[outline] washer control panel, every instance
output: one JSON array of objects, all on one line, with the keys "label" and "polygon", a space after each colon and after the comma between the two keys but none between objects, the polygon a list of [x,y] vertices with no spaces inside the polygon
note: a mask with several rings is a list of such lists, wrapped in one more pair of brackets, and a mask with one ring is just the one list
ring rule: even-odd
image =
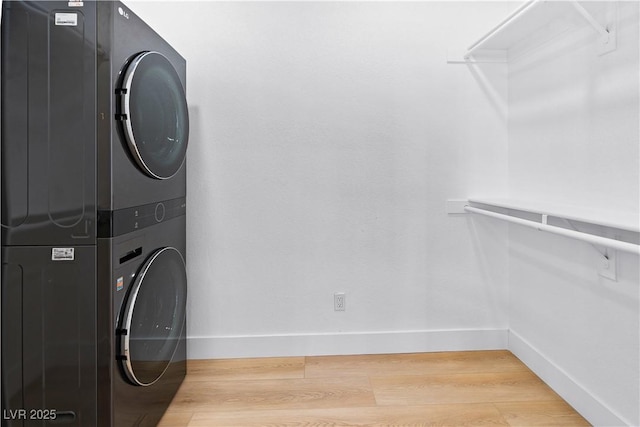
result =
[{"label": "washer control panel", "polygon": [[114,237],[148,227],[182,215],[186,214],[186,198],[179,198],[113,211],[100,211],[98,216],[99,220],[98,229],[98,233],[99,237]]}]

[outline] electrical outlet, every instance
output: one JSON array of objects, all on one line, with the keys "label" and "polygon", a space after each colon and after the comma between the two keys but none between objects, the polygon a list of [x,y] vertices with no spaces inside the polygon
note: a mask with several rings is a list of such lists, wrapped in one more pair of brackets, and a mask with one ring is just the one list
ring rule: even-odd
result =
[{"label": "electrical outlet", "polygon": [[346,297],[345,293],[335,293],[334,296],[334,311],[346,311],[345,298]]}]

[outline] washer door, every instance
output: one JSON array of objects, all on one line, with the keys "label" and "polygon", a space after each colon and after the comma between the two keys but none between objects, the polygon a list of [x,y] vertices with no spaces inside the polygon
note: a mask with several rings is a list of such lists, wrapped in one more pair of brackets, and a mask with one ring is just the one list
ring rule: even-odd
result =
[{"label": "washer door", "polygon": [[165,56],[157,52],[151,51],[138,54],[129,64],[124,74],[122,88],[116,92],[120,95],[120,117],[123,127],[123,132],[133,157],[142,170],[151,177],[159,179],[166,179],[175,175],[184,162],[188,142],[189,122],[185,92],[177,72]]},{"label": "washer door", "polygon": [[148,386],[156,382],[166,371],[176,351],[185,323],[187,284],[186,272],[184,260],[177,249],[170,247],[165,247],[154,252],[143,264],[129,292],[122,317],[120,355],[124,371],[130,381],[137,385]]}]

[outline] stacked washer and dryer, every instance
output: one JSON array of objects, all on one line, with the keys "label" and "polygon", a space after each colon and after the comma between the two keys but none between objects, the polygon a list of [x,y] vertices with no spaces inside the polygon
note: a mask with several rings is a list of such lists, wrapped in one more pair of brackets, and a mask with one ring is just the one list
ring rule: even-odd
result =
[{"label": "stacked washer and dryer", "polygon": [[124,5],[118,2],[3,1],[2,10],[2,426],[58,425],[81,426],[156,426],[186,375],[186,301],[187,285],[185,261],[186,166],[185,159],[189,127],[185,90],[186,60]]}]

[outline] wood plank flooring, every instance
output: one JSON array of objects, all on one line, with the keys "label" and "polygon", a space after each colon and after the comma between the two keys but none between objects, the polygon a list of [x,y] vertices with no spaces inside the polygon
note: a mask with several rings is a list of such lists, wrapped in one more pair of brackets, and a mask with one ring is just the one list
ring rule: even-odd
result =
[{"label": "wood plank flooring", "polygon": [[194,360],[188,362],[188,376],[158,427],[273,426],[561,426],[590,426],[587,422],[509,351],[475,351],[435,353],[214,360]]}]

